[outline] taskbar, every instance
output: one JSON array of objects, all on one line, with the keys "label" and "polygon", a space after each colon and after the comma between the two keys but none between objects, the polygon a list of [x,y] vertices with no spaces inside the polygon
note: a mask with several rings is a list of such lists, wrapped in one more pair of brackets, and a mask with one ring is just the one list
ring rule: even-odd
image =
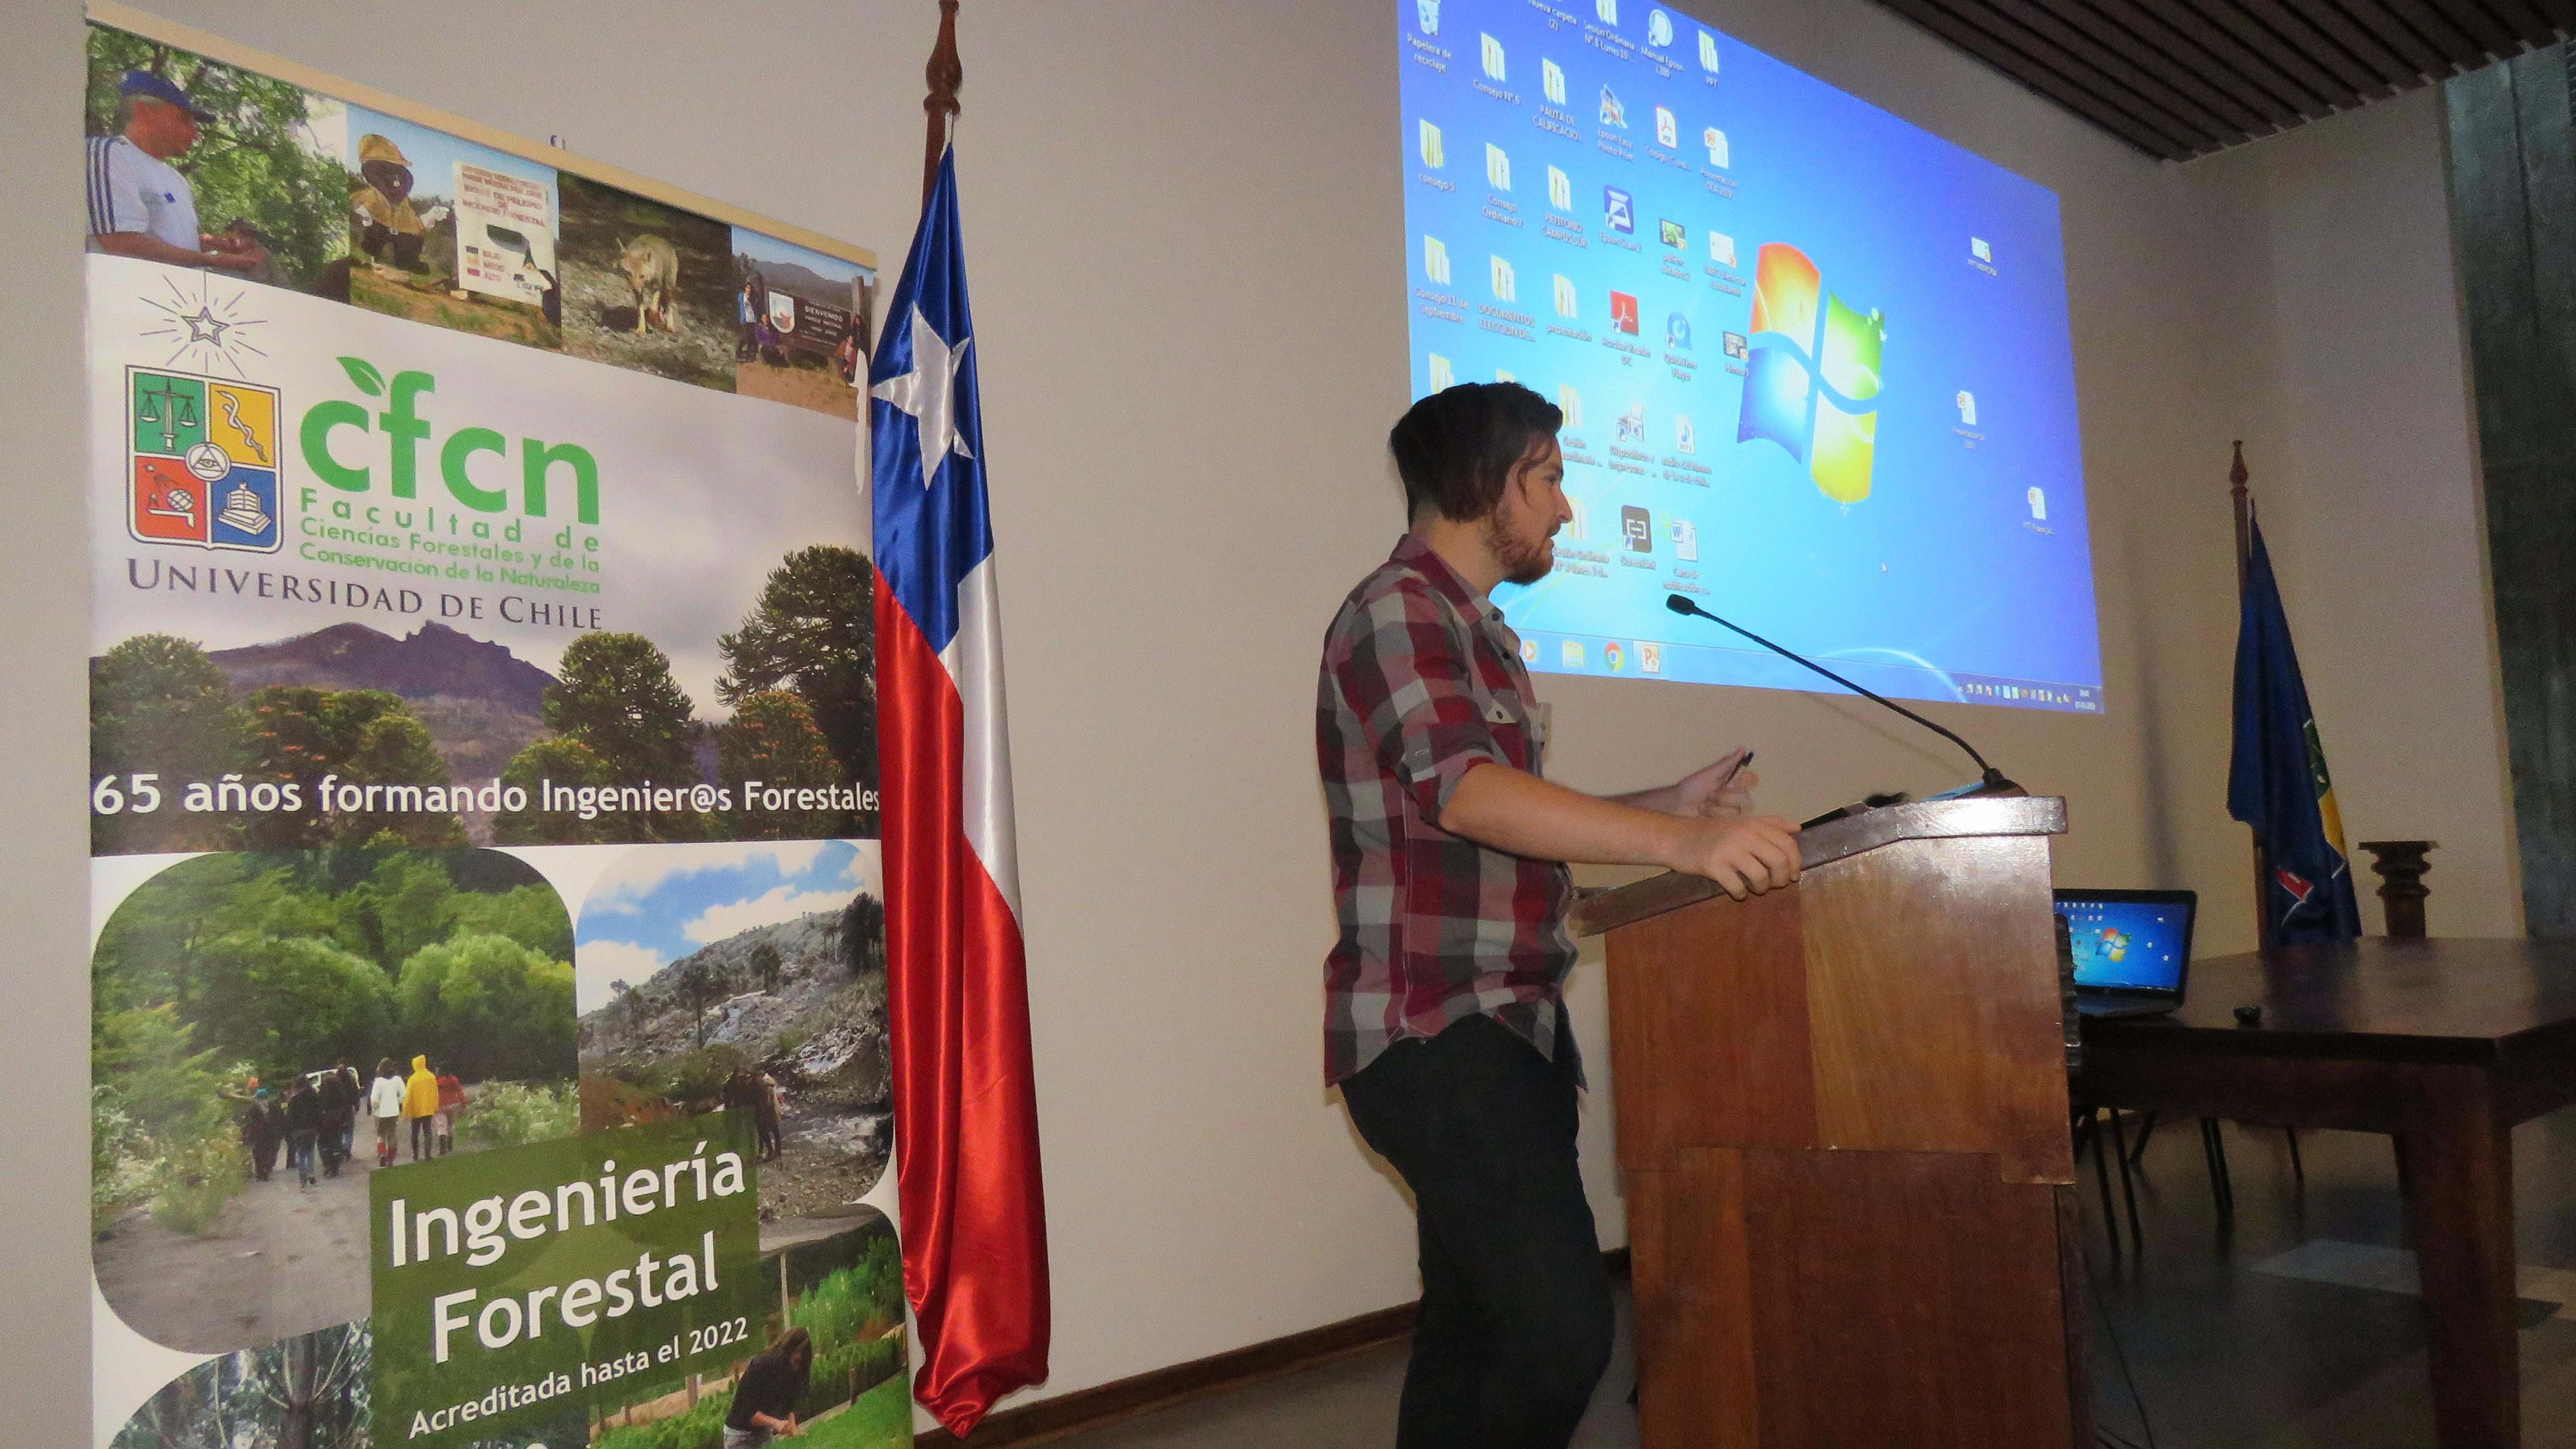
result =
[{"label": "taskbar", "polygon": [[[1522,655],[1527,666],[1537,672],[1604,677],[1632,677],[1686,683],[1844,693],[1838,686],[1789,660],[1758,649],[1541,631],[1522,633]],[[1818,663],[1881,695],[1910,700],[1994,704],[2099,715],[2104,709],[2099,685],[1952,672],[1917,663],[1818,656]]]}]

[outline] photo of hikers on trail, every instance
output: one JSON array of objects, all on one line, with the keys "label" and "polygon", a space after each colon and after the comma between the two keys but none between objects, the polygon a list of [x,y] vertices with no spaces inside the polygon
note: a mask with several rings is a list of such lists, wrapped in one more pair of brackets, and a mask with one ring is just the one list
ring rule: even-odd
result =
[{"label": "photo of hikers on trail", "polygon": [[135,1331],[173,1348],[209,1353],[248,1348],[364,1316],[370,1309],[366,1175],[441,1156],[571,1135],[577,1126],[570,919],[559,896],[529,865],[497,851],[348,850],[204,855],[169,867],[137,887],[110,916],[93,960],[92,1250],[102,1295]]}]

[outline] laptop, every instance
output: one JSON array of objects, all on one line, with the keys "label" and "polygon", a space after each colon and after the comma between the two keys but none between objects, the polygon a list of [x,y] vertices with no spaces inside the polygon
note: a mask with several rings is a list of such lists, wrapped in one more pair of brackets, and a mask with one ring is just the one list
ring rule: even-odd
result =
[{"label": "laptop", "polygon": [[2054,892],[2055,911],[2068,922],[2077,1010],[2087,1017],[2151,1016],[2171,1012],[2183,1005],[2197,899],[2190,890],[2061,889]]}]

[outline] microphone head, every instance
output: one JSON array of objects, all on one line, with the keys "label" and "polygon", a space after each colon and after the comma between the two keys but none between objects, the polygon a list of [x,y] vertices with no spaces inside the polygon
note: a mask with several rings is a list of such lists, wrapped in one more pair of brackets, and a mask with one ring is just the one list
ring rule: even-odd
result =
[{"label": "microphone head", "polygon": [[1692,614],[1698,612],[1697,606],[1684,595],[1676,592],[1667,594],[1666,605],[1668,610],[1677,614]]}]

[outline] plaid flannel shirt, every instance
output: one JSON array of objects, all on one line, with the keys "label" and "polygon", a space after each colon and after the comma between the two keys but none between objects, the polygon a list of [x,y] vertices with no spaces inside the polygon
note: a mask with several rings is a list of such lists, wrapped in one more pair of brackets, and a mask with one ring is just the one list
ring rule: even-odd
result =
[{"label": "plaid flannel shirt", "polygon": [[1575,1048],[1562,1027],[1561,982],[1577,956],[1564,922],[1574,894],[1566,865],[1497,851],[1439,828],[1440,813],[1471,769],[1491,761],[1540,775],[1544,736],[1514,633],[1491,606],[1422,543],[1407,534],[1384,563],[1347,596],[1326,637],[1319,678],[1316,748],[1328,807],[1339,938],[1326,961],[1325,1075],[1328,1086],[1360,1071],[1397,1039],[1431,1036],[1477,1013],[1490,1015],[1549,1057]]}]

